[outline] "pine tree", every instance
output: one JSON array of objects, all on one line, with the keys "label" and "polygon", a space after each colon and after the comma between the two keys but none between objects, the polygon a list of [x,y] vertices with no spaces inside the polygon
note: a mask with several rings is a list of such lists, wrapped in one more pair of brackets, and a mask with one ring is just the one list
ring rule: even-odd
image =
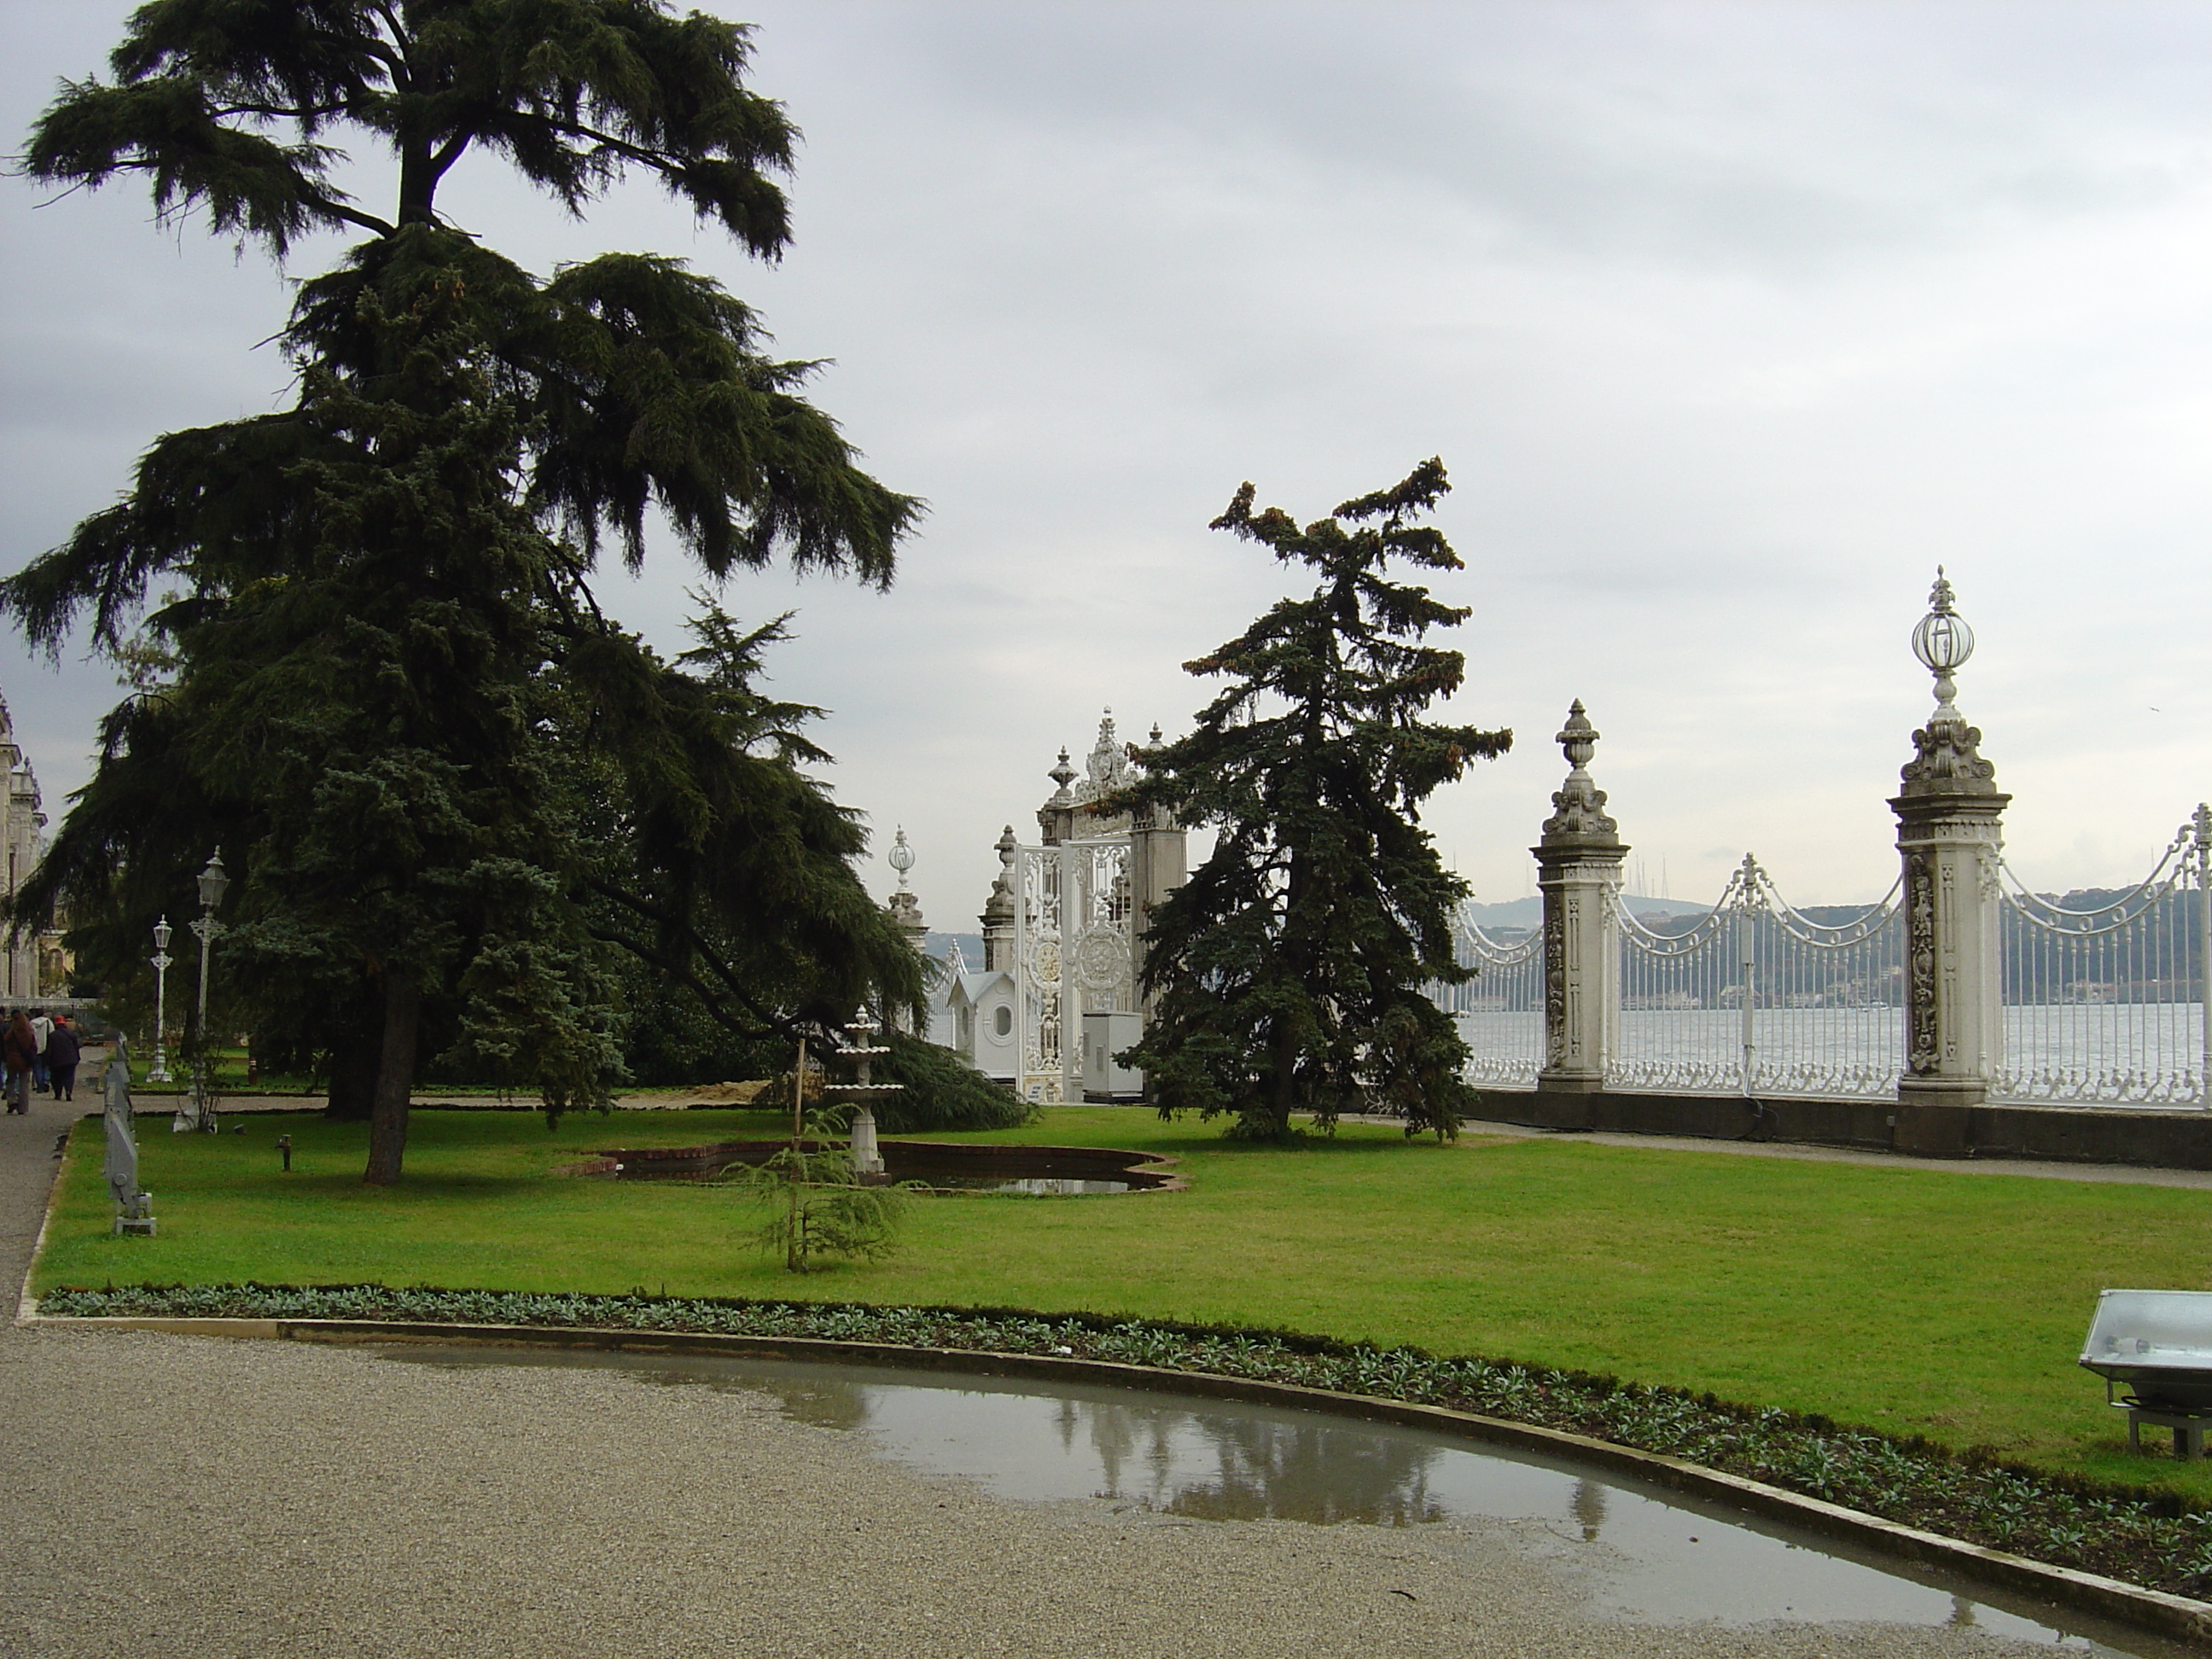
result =
[{"label": "pine tree", "polygon": [[1468,890],[1443,866],[1418,817],[1421,803],[1476,759],[1509,749],[1511,732],[1425,723],[1419,715],[1463,683],[1464,656],[1421,643],[1431,629],[1457,624],[1471,613],[1384,575],[1392,559],[1428,571],[1463,568],[1440,531],[1414,523],[1449,488],[1441,461],[1430,459],[1394,488],[1349,501],[1305,527],[1277,507],[1255,514],[1249,482],[1214,524],[1319,575],[1310,598],[1281,599],[1238,638],[1184,666],[1190,674],[1228,680],[1186,737],[1139,755],[1146,774],[1127,798],[1218,829],[1212,854],[1148,917],[1144,988],[1152,1001],[1144,1038],[1127,1060],[1143,1068],[1160,1111],[1232,1115],[1237,1136],[1279,1139],[1301,1112],[1326,1129],[1347,1111],[1401,1115],[1407,1132],[1453,1135],[1467,1105],[1464,1044],[1450,1020],[1421,991],[1424,981],[1462,982],[1468,975],[1452,958],[1451,912]]}]

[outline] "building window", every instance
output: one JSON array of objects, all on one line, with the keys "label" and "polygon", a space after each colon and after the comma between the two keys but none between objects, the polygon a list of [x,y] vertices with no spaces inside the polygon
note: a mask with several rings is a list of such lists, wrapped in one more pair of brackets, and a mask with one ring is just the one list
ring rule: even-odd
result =
[{"label": "building window", "polygon": [[1005,1038],[1011,1034],[1012,1027],[1012,1012],[1010,1006],[1002,1004],[995,1009],[994,1016],[994,1030],[996,1036]]}]

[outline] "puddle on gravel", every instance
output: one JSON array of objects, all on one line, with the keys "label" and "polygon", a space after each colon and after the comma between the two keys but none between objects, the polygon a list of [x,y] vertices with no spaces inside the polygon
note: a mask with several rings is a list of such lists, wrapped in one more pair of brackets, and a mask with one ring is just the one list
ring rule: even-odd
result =
[{"label": "puddle on gravel", "polygon": [[1426,1432],[1310,1413],[1080,1384],[696,1356],[484,1346],[397,1346],[378,1351],[389,1360],[453,1367],[521,1366],[618,1370],[653,1383],[702,1385],[769,1396],[794,1421],[863,1433],[881,1455],[935,1475],[966,1478],[1000,1498],[1026,1501],[1105,1499],[1194,1519],[1399,1526],[1468,1520],[1533,1523],[1559,1542],[1545,1554],[1571,1565],[1586,1549],[1595,1609],[1635,1623],[1878,1623],[1962,1626],[2075,1652],[2179,1659],[2191,1649],[1916,1566],[1626,1479]]}]

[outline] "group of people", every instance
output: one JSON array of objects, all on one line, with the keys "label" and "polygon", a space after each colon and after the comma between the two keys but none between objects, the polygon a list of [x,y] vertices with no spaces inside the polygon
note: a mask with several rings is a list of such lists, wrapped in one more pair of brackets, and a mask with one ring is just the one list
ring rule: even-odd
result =
[{"label": "group of people", "polygon": [[74,1100],[74,1082],[81,1057],[80,1035],[67,1014],[28,1016],[21,1009],[12,1011],[0,1036],[0,1060],[4,1060],[7,1115],[27,1115],[32,1092],[49,1092],[58,1100]]}]

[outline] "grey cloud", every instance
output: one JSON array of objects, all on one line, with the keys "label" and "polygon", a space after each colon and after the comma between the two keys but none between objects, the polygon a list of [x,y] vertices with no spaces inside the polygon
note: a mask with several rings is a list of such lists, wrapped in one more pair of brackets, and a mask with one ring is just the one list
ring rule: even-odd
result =
[{"label": "grey cloud", "polygon": [[[1522,890],[1528,835],[1559,770],[1547,738],[1579,695],[1608,734],[1598,763],[1654,867],[1670,846],[1679,895],[1698,850],[1757,845],[1808,902],[1879,891],[1892,862],[1880,805],[1926,690],[1902,644],[1937,558],[1951,562],[1983,641],[1966,695],[2013,781],[2016,847],[2122,848],[2206,788],[2204,477],[2209,15],[2195,6],[1771,4],[1339,6],[850,5],[785,0],[759,8],[759,84],[787,100],[809,137],[793,186],[800,240],[779,268],[752,266],[643,189],[618,191],[577,225],[483,162],[453,198],[465,222],[538,269],[612,246],[686,253],[758,306],[788,354],[833,357],[817,388],[884,477],[933,503],[892,595],[769,575],[732,582],[725,599],[745,616],[800,610],[778,688],[830,708],[840,797],[909,830],[925,904],[941,925],[981,904],[998,827],[1034,806],[1057,746],[1087,747],[1104,702],[1129,733],[1185,720],[1207,693],[1178,664],[1235,632],[1285,581],[1267,560],[1203,528],[1241,478],[1305,515],[1441,451],[1459,484],[1442,518],[1471,566],[1450,596],[1476,607],[1459,717],[1517,727],[1516,752],[1438,801],[1429,820],[1486,892]],[[125,189],[43,210],[8,183],[0,274],[9,384],[0,562],[10,568],[111,498],[155,431],[264,406],[283,377],[252,344],[281,321],[285,291],[264,265],[153,229]],[[59,75],[96,64],[124,6],[1,11],[0,115],[19,132]],[[0,651],[0,680],[51,784],[76,769],[112,690],[96,670],[51,674]],[[674,643],[691,574],[659,544],[642,581],[606,578],[609,609]],[[2140,702],[2166,708],[2165,735],[2124,721]]]}]

